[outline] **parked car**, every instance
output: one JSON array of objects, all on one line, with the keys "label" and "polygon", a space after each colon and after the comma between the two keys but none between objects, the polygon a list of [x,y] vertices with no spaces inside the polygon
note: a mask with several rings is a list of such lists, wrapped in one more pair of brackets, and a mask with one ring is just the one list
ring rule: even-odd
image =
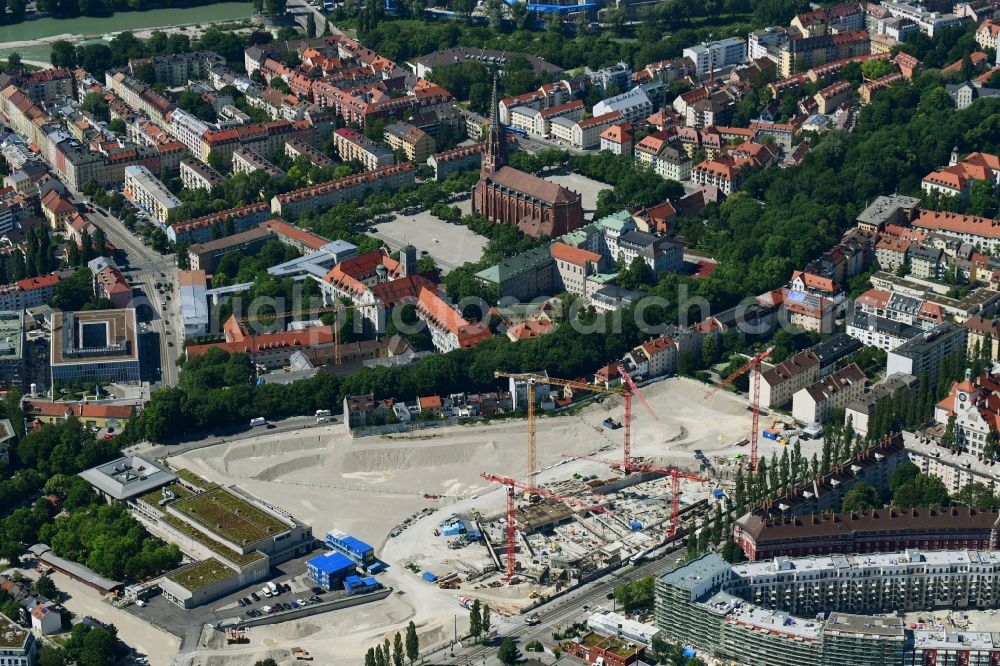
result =
[{"label": "parked car", "polygon": [[256,592],[254,592],[250,594],[252,598],[255,602],[259,602],[260,600],[260,598]]}]

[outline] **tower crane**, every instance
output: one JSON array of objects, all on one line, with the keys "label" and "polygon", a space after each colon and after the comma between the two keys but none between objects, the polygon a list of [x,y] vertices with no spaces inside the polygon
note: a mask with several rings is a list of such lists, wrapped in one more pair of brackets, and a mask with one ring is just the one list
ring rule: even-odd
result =
[{"label": "tower crane", "polygon": [[771,354],[773,346],[757,354],[723,381],[715,386],[706,393],[703,398],[707,399],[733,382],[737,378],[753,368],[754,372],[751,382],[752,396],[751,406],[752,412],[752,427],[750,439],[751,444],[750,469],[756,472],[758,457],[758,432],[760,408],[759,403],[761,376],[760,368],[761,362]]},{"label": "tower crane", "polygon": [[[659,468],[649,464],[632,461],[623,469],[623,473],[640,472],[654,473],[669,477],[671,490],[671,506],[670,521],[667,531],[667,539],[673,539],[676,535],[679,523],[679,516],[680,510],[679,501],[681,493],[680,488],[680,480],[684,479],[701,482],[705,482],[709,480],[688,472],[674,468]],[[621,467],[618,463],[610,460],[587,456],[579,456],[571,454],[563,454],[568,458],[579,460],[587,460],[608,465],[614,468]]]},{"label": "tower crane", "polygon": [[645,407],[654,418],[658,420],[655,414],[636,384],[619,364],[619,370],[625,381],[624,386],[612,386],[573,380],[560,379],[534,373],[510,373],[499,371],[494,372],[495,378],[509,378],[525,381],[527,390],[528,442],[528,466],[527,485],[534,488],[537,471],[536,466],[535,394],[535,384],[547,384],[596,393],[615,393],[623,396],[625,412],[623,457],[626,466],[630,460],[631,428],[631,398],[633,393],[637,394]]},{"label": "tower crane", "polygon": [[538,495],[547,499],[569,503],[592,512],[607,513],[606,509],[577,498],[565,497],[543,488],[534,487],[518,482],[510,478],[481,472],[481,477],[489,481],[506,486],[507,499],[506,548],[507,557],[505,582],[510,582],[515,574],[515,529],[516,525],[515,504],[515,489],[521,489]]},{"label": "tower crane", "polygon": [[339,302],[333,305],[307,309],[279,311],[244,317],[237,318],[237,322],[243,325],[253,321],[273,320],[281,317],[311,315],[331,313],[335,315],[333,324],[334,360],[337,366],[341,365],[340,336],[339,313],[352,310],[378,307],[374,304],[365,303],[359,304],[346,304]]}]

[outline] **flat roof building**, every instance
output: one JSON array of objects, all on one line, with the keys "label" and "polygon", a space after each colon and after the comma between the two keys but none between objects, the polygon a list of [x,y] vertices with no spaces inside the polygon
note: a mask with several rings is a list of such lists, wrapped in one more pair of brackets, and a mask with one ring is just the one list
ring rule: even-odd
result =
[{"label": "flat roof building", "polygon": [[181,301],[181,318],[183,322],[185,338],[203,335],[207,332],[209,321],[208,303],[206,295],[207,285],[207,278],[204,270],[178,270],[178,283]]},{"label": "flat roof building", "polygon": [[23,316],[21,310],[6,310],[0,312],[0,386],[22,388],[24,376],[24,358],[23,354],[24,332]]},{"label": "flat roof building", "polygon": [[118,310],[100,310],[76,312],[52,312],[51,319],[50,365],[53,383],[138,382],[140,378],[140,366],[135,309],[129,308]]},{"label": "flat roof building", "polygon": [[108,503],[126,501],[152,492],[175,481],[178,477],[157,463],[137,455],[129,455],[83,471],[78,475],[90,483],[98,494]]}]

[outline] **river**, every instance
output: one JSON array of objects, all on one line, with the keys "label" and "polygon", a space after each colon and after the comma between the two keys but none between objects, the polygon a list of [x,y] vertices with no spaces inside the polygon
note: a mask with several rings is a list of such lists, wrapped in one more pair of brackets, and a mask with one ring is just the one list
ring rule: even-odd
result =
[{"label": "river", "polygon": [[15,50],[26,60],[49,61],[50,47],[44,44],[26,45],[13,47],[8,45],[15,42],[49,39],[63,35],[75,42],[81,36],[98,39],[107,33],[223,20],[247,18],[251,17],[252,5],[248,2],[223,2],[188,8],[164,8],[141,11],[119,12],[107,17],[81,17],[61,19],[47,17],[24,21],[17,24],[0,26],[0,57],[5,57]]}]

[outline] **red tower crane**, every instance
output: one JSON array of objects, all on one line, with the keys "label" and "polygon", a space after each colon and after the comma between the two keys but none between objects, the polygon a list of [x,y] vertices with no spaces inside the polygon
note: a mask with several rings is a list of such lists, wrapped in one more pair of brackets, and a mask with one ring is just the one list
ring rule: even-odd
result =
[{"label": "red tower crane", "polygon": [[606,509],[577,498],[565,497],[543,488],[533,487],[516,481],[510,478],[486,473],[480,475],[483,479],[506,486],[507,492],[507,523],[506,527],[507,553],[507,570],[504,582],[508,582],[515,576],[515,529],[516,523],[515,508],[515,489],[525,490],[544,498],[552,500],[565,502],[593,512],[602,513],[607,513]]},{"label": "red tower crane", "polygon": [[755,472],[757,467],[758,439],[759,434],[758,430],[760,409],[759,404],[760,385],[761,381],[760,372],[761,362],[772,353],[773,348],[769,348],[757,354],[727,378],[707,392],[704,397],[707,399],[730,384],[737,378],[753,368],[754,374],[751,380],[752,398],[751,404],[752,414],[752,427],[750,439],[751,444],[750,469]]},{"label": "red tower crane", "polygon": [[[704,482],[709,480],[691,473],[674,468],[659,468],[649,464],[630,461],[624,470],[625,475],[632,472],[643,472],[654,473],[669,477],[671,485],[671,507],[670,522],[667,532],[668,539],[674,539],[679,523],[679,514],[680,482],[681,478],[695,481]],[[614,468],[620,468],[619,464],[613,461],[589,456],[581,456],[570,454],[563,454],[566,458],[587,460],[608,465]]]},{"label": "red tower crane", "polygon": [[628,390],[624,394],[624,425],[623,463],[627,469],[631,464],[631,457],[630,453],[631,441],[631,397],[633,394],[638,396],[642,403],[653,419],[658,421],[658,418],[654,411],[633,379],[626,371],[623,364],[619,363],[617,367],[625,385]]}]

